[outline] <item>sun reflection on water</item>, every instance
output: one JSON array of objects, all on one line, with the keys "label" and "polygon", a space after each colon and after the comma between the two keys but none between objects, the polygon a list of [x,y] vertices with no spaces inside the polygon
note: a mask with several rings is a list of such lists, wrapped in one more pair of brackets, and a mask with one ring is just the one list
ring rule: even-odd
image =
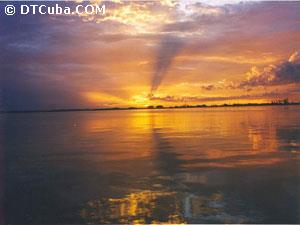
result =
[{"label": "sun reflection on water", "polygon": [[139,224],[185,224],[191,221],[211,221],[244,222],[249,219],[245,216],[233,216],[226,212],[226,207],[223,194],[219,192],[213,193],[209,195],[198,195],[186,192],[166,191],[159,191],[143,190],[131,193],[121,198],[111,198],[95,200],[92,200],[86,203],[85,207],[80,211],[81,219],[90,223],[106,223]]},{"label": "sun reflection on water", "polygon": [[[185,222],[179,208],[180,210],[179,202],[176,197],[176,192],[156,191],[145,190],[143,191],[131,193],[122,198],[113,198],[90,201],[86,204],[85,208],[81,210],[80,214],[83,219],[91,222],[112,223],[134,223],[138,224],[143,223],[177,223],[177,224]],[[166,220],[159,220],[161,216]]]}]

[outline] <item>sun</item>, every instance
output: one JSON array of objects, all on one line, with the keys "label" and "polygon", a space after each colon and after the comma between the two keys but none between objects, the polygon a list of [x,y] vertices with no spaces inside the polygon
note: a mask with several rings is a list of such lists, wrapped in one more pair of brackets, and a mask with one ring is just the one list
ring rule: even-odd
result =
[{"label": "sun", "polygon": [[132,102],[134,105],[147,107],[148,106],[150,105],[151,101],[148,96],[148,94],[144,94],[144,93],[140,95],[136,95],[132,96]]}]

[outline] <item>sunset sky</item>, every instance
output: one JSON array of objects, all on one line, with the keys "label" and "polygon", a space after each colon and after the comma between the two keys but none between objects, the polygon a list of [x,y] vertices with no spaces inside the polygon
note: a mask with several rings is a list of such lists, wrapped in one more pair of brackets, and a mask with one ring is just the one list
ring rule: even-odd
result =
[{"label": "sunset sky", "polygon": [[[207,1],[178,1],[163,0],[159,1],[140,1],[128,2],[120,1],[106,2],[106,15],[88,16],[69,16],[23,15],[5,16],[1,10],[0,27],[0,38],[1,110],[20,110],[95,107],[117,107],[158,105],[211,104],[258,102],[267,102],[288,97],[292,101],[300,101],[300,2],[271,2]],[[76,3],[59,3],[71,5]],[[5,7],[2,1],[1,8]]]}]

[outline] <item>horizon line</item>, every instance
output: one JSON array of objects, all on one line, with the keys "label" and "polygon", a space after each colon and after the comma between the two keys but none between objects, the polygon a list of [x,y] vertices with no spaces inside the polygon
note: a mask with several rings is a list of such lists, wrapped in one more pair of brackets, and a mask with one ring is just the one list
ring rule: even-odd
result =
[{"label": "horizon line", "polygon": [[273,102],[269,103],[240,103],[226,104],[228,103],[221,104],[205,105],[207,104],[187,105],[178,105],[170,106],[156,105],[152,105],[144,107],[136,107],[132,106],[124,107],[113,107],[105,108],[107,107],[99,108],[66,108],[50,109],[46,109],[24,110],[12,110],[0,111],[0,114],[15,113],[33,113],[38,112],[36,113],[47,112],[58,112],[91,111],[95,111],[116,110],[142,110],[146,109],[150,110],[165,109],[172,109],[193,108],[207,108],[228,107],[237,107],[258,106],[279,106],[296,105],[300,105],[300,102]]}]

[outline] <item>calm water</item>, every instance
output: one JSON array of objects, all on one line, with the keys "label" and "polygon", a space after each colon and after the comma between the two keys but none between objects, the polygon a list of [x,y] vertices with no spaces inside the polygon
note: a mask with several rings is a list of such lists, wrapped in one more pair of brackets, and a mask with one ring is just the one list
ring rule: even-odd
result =
[{"label": "calm water", "polygon": [[277,107],[259,107],[159,110],[40,113],[6,114],[4,127],[5,171],[5,202],[4,207],[6,224],[50,224],[151,223],[179,223],[183,222],[192,223],[300,223],[300,106]]}]

